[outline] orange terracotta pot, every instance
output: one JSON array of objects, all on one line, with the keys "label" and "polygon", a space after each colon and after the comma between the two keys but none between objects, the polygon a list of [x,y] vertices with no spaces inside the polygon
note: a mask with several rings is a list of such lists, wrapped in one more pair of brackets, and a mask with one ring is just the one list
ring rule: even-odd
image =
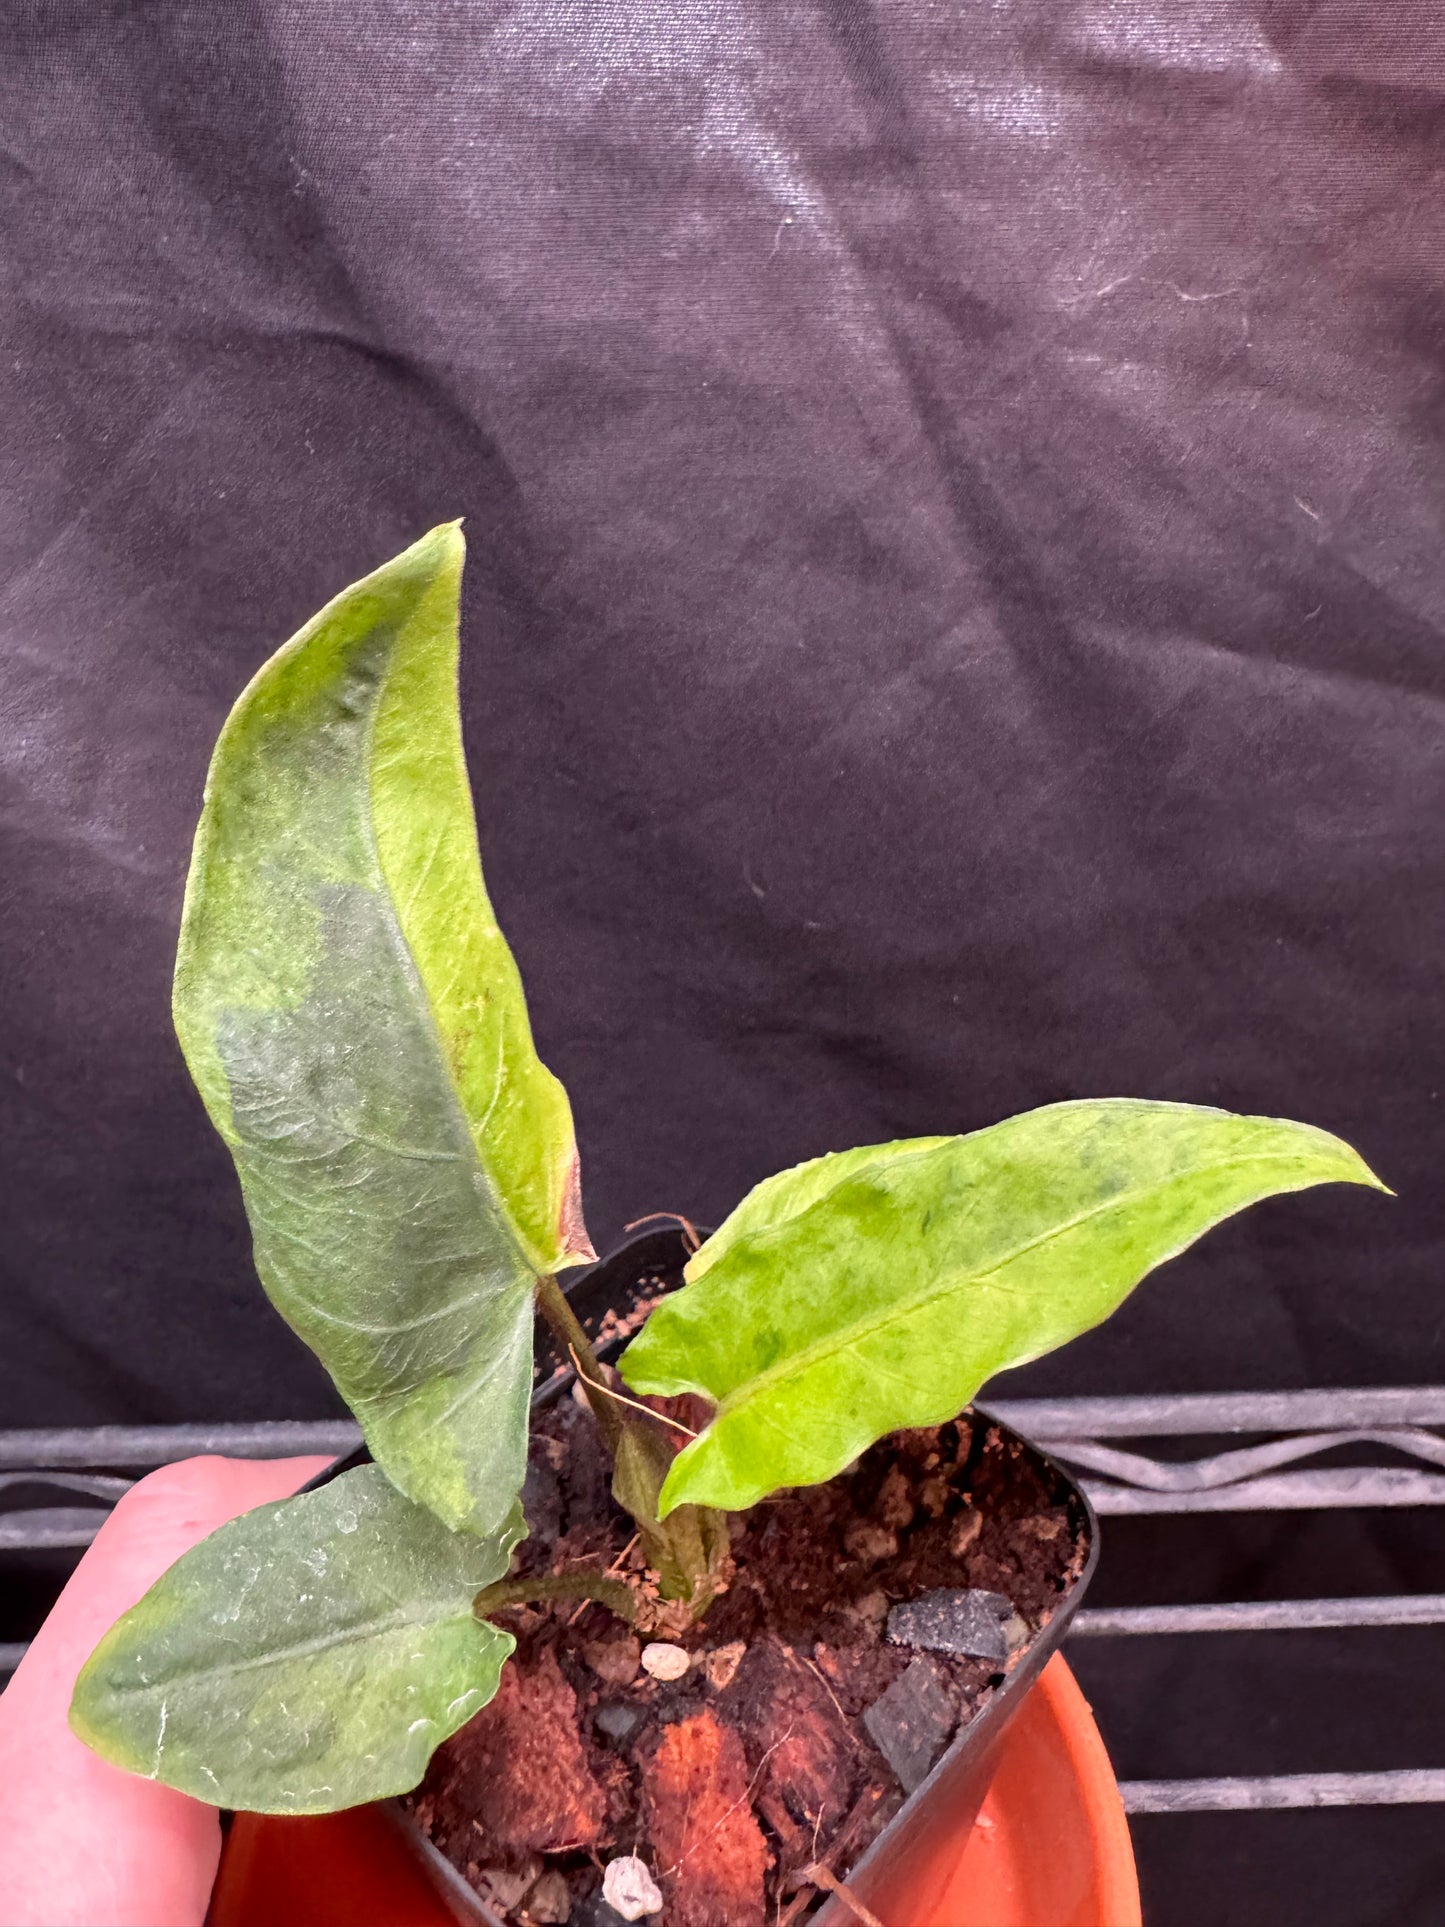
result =
[{"label": "orange terracotta pot", "polygon": [[[870,1891],[869,1903],[889,1927],[1140,1927],[1139,1895],[1127,1825],[1109,1762],[1087,1704],[1062,1657],[1054,1655],[1000,1736],[993,1779],[975,1823],[935,1834],[928,1856],[909,1863],[894,1897]],[[232,1825],[207,1927],[476,1927],[492,1919],[473,1894],[393,1808],[369,1806],[330,1816],[286,1820],[241,1814]]]},{"label": "orange terracotta pot", "polygon": [[1115,1778],[1089,1706],[1062,1656],[1055,1655],[1022,1705],[1005,1738],[993,1782],[935,1905],[917,1920],[917,1927],[1141,1927],[1140,1899],[1131,1841]]}]

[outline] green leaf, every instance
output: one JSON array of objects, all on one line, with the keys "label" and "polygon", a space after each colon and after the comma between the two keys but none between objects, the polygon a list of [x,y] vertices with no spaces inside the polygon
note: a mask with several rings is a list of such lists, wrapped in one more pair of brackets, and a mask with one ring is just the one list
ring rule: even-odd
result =
[{"label": "green leaf", "polygon": [[310,1493],[258,1509],[222,1527],[180,1559],[106,1635],[78,1677],[70,1714],[71,1727],[85,1743],[113,1764],[228,1808],[293,1814],[329,1811],[400,1793],[418,1784],[433,1749],[491,1700],[514,1640],[472,1614],[475,1592],[503,1574],[523,1529],[519,1512],[490,1540],[453,1532],[397,1492],[377,1466],[363,1466]]},{"label": "green leaf", "polygon": [[690,1280],[701,1277],[742,1238],[795,1217],[836,1188],[846,1178],[878,1162],[880,1156],[901,1157],[936,1148],[956,1141],[944,1135],[899,1141],[884,1147],[868,1146],[820,1156],[760,1181],[695,1253],[686,1271]]},{"label": "green leaf", "polygon": [[1219,1220],[1266,1196],[1336,1180],[1382,1187],[1348,1145],[1310,1126],[1172,1104],[1105,1099],[1049,1106],[966,1137],[883,1146],[850,1154],[824,1173],[817,1162],[769,1181],[758,1229],[737,1231],[755,1210],[749,1198],[687,1265],[685,1287],[659,1305],[620,1362],[625,1381],[641,1394],[703,1394],[718,1407],[711,1425],[676,1457],[660,1497],[661,1515],[684,1502],[739,1510],[776,1488],[824,1481],[891,1430],[941,1423],[959,1412],[991,1375],[1055,1348],[1108,1316],[1151,1268],[1181,1251]]},{"label": "green leaf", "polygon": [[523,1479],[536,1276],[591,1256],[577,1203],[575,1144],[566,1094],[534,1052],[519,976],[484,890],[463,754],[456,687],[462,536],[444,526],[337,598],[261,668],[228,719],[214,755],[189,878],[175,981],[175,1024],[194,1079],[238,1166],[262,1281],[280,1311],[321,1358],[362,1425],[374,1456],[402,1490],[454,1526],[486,1534],[504,1519]]}]

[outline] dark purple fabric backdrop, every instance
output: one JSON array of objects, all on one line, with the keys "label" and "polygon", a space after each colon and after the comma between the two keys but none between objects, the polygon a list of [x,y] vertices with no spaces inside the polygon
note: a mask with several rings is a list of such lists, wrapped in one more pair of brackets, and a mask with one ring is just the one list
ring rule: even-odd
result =
[{"label": "dark purple fabric backdrop", "polygon": [[10,0],[0,8],[0,479],[1,1185],[0,1400],[5,1424],[322,1414],[333,1397],[255,1286],[231,1168],[189,1088],[168,1024],[168,977],[188,844],[211,740],[249,671],[326,596],[439,519],[465,515],[473,551],[462,678],[488,878],[526,975],[542,1050],[573,1091],[594,1238],[659,1207],[715,1219],[760,1175],[833,1146],[971,1126],[1067,1094],[1139,1093],[1301,1116],[1349,1136],[1401,1195],[1338,1192],[1264,1207],[1150,1284],[1109,1327],[1015,1385],[1072,1392],[1445,1379],[1441,1158],[1445,563],[1445,17],[1432,5],[1332,0],[325,0]]}]

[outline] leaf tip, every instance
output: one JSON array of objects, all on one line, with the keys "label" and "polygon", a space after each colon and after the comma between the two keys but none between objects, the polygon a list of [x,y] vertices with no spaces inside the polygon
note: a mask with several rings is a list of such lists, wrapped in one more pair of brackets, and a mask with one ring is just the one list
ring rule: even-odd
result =
[{"label": "leaf tip", "polygon": [[1329,1141],[1337,1154],[1339,1161],[1345,1168],[1339,1175],[1337,1181],[1357,1184],[1365,1188],[1370,1188],[1393,1198],[1398,1194],[1379,1177],[1358,1151],[1341,1138],[1330,1136]]},{"label": "leaf tip", "polygon": [[397,583],[410,582],[416,592],[424,592],[425,585],[445,580],[460,584],[466,558],[466,543],[460,518],[431,527],[380,568],[341,593],[343,597],[365,589],[378,580],[389,579]]}]

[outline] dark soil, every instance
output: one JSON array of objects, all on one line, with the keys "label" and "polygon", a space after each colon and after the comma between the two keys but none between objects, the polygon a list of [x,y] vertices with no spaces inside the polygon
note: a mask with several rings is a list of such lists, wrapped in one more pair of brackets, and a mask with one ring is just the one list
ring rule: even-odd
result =
[{"label": "dark soil", "polygon": [[[516,1923],[611,1927],[620,1918],[601,1901],[602,1866],[616,1854],[637,1852],[653,1871],[667,1904],[648,1927],[774,1927],[803,1920],[822,1898],[803,1872],[818,1863],[842,1879],[898,1807],[904,1791],[860,1719],[917,1655],[883,1637],[889,1607],[935,1588],[979,1588],[1005,1595],[1031,1633],[1047,1622],[1082,1566],[1087,1542],[1079,1504],[987,1421],[965,1417],[934,1430],[893,1435],[829,1485],[783,1494],[730,1521],[737,1574],[701,1624],[675,1637],[694,1657],[682,1679],[664,1683],[641,1668],[642,1639],[601,1605],[567,1601],[499,1613],[519,1641],[495,1700],[438,1752],[412,1807],[419,1822],[499,1916]],[[517,1571],[641,1570],[630,1521],[610,1500],[608,1469],[591,1416],[565,1397],[537,1416],[525,1502],[532,1537],[519,1551]],[[995,1663],[936,1655],[931,1659],[960,1726],[975,1716],[1004,1675]]]}]

